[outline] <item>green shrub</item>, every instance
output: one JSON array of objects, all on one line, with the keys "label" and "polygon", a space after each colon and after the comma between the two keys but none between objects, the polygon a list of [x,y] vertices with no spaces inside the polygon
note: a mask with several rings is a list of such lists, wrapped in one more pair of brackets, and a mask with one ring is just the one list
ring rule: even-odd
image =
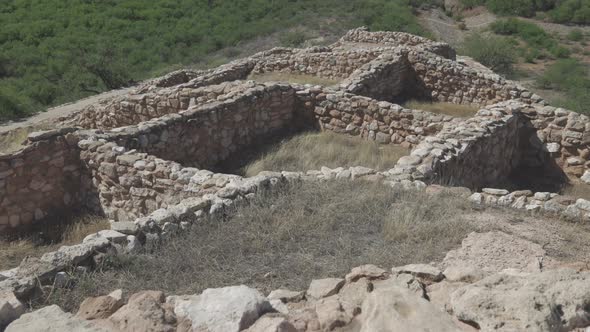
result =
[{"label": "green shrub", "polygon": [[33,113],[34,109],[30,102],[26,100],[23,96],[21,96],[13,89],[9,87],[5,86],[0,86],[0,121],[10,120],[29,115]]},{"label": "green shrub", "polygon": [[527,43],[529,47],[537,51],[534,52],[529,52],[524,55],[526,61],[530,61],[532,59],[543,57],[543,53],[539,50],[547,50],[553,57],[560,58],[568,58],[571,52],[566,48],[560,45],[553,37],[540,27],[535,24],[514,18],[507,18],[498,20],[490,25],[490,29],[495,33],[501,35],[513,36],[518,37]]},{"label": "green shrub", "polygon": [[565,46],[556,45],[549,50],[552,55],[557,58],[567,58],[570,56],[571,52],[568,48],[564,47]]},{"label": "green shrub", "polygon": [[590,106],[590,81],[588,69],[585,65],[578,60],[574,59],[561,59],[551,66],[547,68],[541,77],[538,78],[537,85],[542,88],[549,89],[554,89],[563,92],[566,97],[555,101],[554,103],[572,110],[583,113],[590,113],[589,104]]},{"label": "green shrub", "polygon": [[290,31],[289,32],[283,33],[280,38],[280,40],[281,46],[290,47],[300,47],[308,38],[304,31]]},{"label": "green shrub", "polygon": [[[312,22],[321,22],[328,18],[339,18],[338,22],[322,28],[339,33],[345,29],[366,25],[373,30],[397,30],[420,34],[424,34],[413,13],[409,0],[356,0],[352,1],[330,0],[237,0],[233,1],[155,0],[151,1],[131,0],[71,1],[49,0],[38,1],[6,0],[0,2],[0,85],[10,85],[19,99],[41,108],[73,100],[149,77],[153,74],[171,66],[189,65],[197,61],[206,61],[207,55],[224,48],[237,47],[242,41],[303,25],[308,27]],[[15,111],[15,105],[1,110],[3,117],[23,116],[27,111]],[[286,37],[286,42],[291,45],[299,44],[305,36],[291,35]],[[15,102],[11,92],[11,98],[3,97],[3,104],[24,105],[21,101]],[[231,58],[235,53],[230,50],[225,56]]]},{"label": "green shrub", "polygon": [[496,36],[485,36],[478,34],[472,34],[466,38],[461,48],[461,52],[471,57],[497,72],[508,75],[513,73],[513,65],[515,62],[515,57],[514,48],[510,42],[510,41],[505,38]]},{"label": "green shrub", "polygon": [[584,33],[579,29],[573,29],[568,33],[567,38],[572,41],[580,41],[584,39]]},{"label": "green shrub", "polygon": [[504,15],[515,15],[529,17],[534,15],[536,9],[534,0],[487,0],[486,4],[490,10],[496,13]]},{"label": "green shrub", "polygon": [[590,24],[590,2],[586,0],[566,0],[561,2],[552,10],[549,13],[550,18],[554,21],[560,23]]}]

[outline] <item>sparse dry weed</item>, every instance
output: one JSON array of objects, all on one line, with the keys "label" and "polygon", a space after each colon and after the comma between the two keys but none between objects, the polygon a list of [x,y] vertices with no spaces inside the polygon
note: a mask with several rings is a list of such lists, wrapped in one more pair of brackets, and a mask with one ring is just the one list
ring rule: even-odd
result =
[{"label": "sparse dry weed", "polygon": [[74,219],[72,222],[66,225],[57,227],[50,232],[54,234],[46,234],[48,233],[30,235],[24,238],[13,240],[0,240],[0,270],[2,270],[18,266],[23,259],[28,256],[39,257],[44,253],[56,250],[63,245],[71,245],[79,243],[89,234],[105,229],[109,228],[108,220],[104,218],[90,215],[86,215]]},{"label": "sparse dry weed", "polygon": [[48,301],[73,311],[84,297],[107,293],[119,287],[132,292],[144,289],[157,289],[172,294],[189,294],[199,292],[206,288],[242,284],[253,286],[265,292],[282,287],[297,290],[305,289],[313,278],[340,277],[356,266],[370,263],[386,267],[411,263],[426,263],[441,259],[448,250],[456,246],[473,229],[461,215],[471,209],[465,201],[446,194],[430,201],[423,193],[395,191],[389,187],[363,182],[333,182],[306,183],[259,195],[251,204],[238,207],[228,220],[211,220],[197,224],[188,232],[165,242],[158,251],[134,256],[122,255],[110,257],[108,267],[83,277],[73,290],[55,290]]},{"label": "sparse dry weed", "polygon": [[409,154],[409,150],[400,146],[388,145],[380,145],[374,142],[355,137],[325,131],[323,132],[308,132],[291,137],[271,147],[264,152],[255,160],[246,165],[243,172],[247,176],[257,175],[261,171],[295,171],[318,170],[323,166],[334,168],[338,167],[363,166],[380,170],[388,169],[394,167],[398,159]]}]

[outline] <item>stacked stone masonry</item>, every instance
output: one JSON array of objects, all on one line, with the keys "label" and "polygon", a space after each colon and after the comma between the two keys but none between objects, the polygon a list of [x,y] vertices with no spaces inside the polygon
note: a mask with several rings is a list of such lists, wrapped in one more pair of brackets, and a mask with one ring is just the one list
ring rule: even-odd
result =
[{"label": "stacked stone masonry", "polygon": [[[199,71],[181,70],[143,84],[127,96],[114,98],[81,111],[65,121],[68,125],[88,129],[68,134],[68,164],[77,165],[73,173],[66,167],[49,181],[58,182],[59,194],[42,194],[40,199],[24,201],[24,196],[11,196],[11,214],[29,222],[31,210],[41,220],[55,211],[46,211],[48,206],[63,207],[67,202],[105,213],[115,220],[132,220],[191,196],[214,193],[225,186],[205,185],[210,191],[192,185],[189,179],[222,161],[230,159],[240,150],[303,128],[317,128],[360,137],[383,144],[398,144],[415,148],[411,155],[402,159],[394,169],[379,174],[386,181],[419,181],[457,184],[477,189],[497,184],[517,167],[538,165],[553,161],[567,173],[579,177],[586,171],[589,152],[586,135],[590,129],[587,117],[561,109],[551,108],[539,97],[519,86],[485,70],[455,61],[454,51],[447,45],[403,33],[389,32],[369,32],[364,29],[354,29],[332,46],[300,50],[277,48],[209,70]],[[405,97],[419,97],[461,104],[489,105],[471,119],[460,119],[402,107],[390,101]],[[339,86],[327,87],[282,83],[259,83],[245,80],[251,73],[278,71],[344,79]],[[33,138],[25,151],[3,157],[7,160],[18,159],[18,155],[43,144],[64,150],[58,139],[42,137]],[[4,163],[5,174],[19,170],[11,163]],[[74,143],[84,138],[82,152]],[[9,177],[3,182],[18,181]]]}]

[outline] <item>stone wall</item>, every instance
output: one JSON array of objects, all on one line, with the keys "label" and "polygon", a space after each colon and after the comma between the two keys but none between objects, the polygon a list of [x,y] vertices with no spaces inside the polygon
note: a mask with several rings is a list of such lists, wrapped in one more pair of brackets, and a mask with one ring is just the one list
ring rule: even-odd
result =
[{"label": "stone wall", "polygon": [[445,43],[437,42],[418,36],[402,32],[381,31],[373,32],[369,32],[367,28],[361,27],[362,28],[353,29],[347,32],[339,41],[336,45],[342,45],[348,43],[361,43],[376,44],[380,46],[391,46],[395,47],[402,46],[406,46],[427,51],[452,60],[456,59],[456,52],[451,46]]},{"label": "stone wall", "polygon": [[528,103],[538,103],[543,102],[541,98],[522,87],[496,74],[490,74],[451,60],[435,56],[430,53],[416,50],[408,50],[408,59],[414,70],[414,89],[423,91],[416,93],[424,98],[442,102],[449,102],[457,104],[470,104],[480,106],[490,105],[503,101],[516,99]]},{"label": "stone wall", "polygon": [[409,63],[404,55],[390,53],[382,55],[358,69],[340,85],[346,92],[369,97],[380,100],[389,101],[393,101],[401,96],[412,92],[408,85],[412,81],[414,76]]},{"label": "stone wall", "polygon": [[228,158],[235,152],[282,130],[291,131],[299,128],[295,102],[295,90],[288,84],[259,84],[245,90],[238,95],[225,101],[194,107],[178,114],[171,114],[136,125],[118,129],[110,136],[109,140],[115,140],[128,149],[136,149],[164,159],[177,161],[187,166],[211,167]]},{"label": "stone wall", "polygon": [[[418,143],[425,137],[433,135],[442,129],[444,123],[460,121],[450,116],[415,110],[407,109],[395,104],[366,97],[339,92],[328,92],[315,101],[313,112],[322,129],[357,136],[384,144],[393,143],[409,147]],[[297,95],[302,98],[302,93]]]},{"label": "stone wall", "polygon": [[530,138],[530,144],[536,148],[531,149],[526,157],[527,162],[531,165],[540,165],[547,162],[545,156],[549,153],[557,165],[567,173],[576,177],[582,176],[590,167],[590,120],[588,116],[563,109],[539,104],[523,105],[519,108],[512,107],[510,102],[500,104],[496,110],[505,114],[510,114],[517,112],[524,118],[526,127],[522,130],[528,129],[533,132]]},{"label": "stone wall", "polygon": [[131,94],[113,99],[105,104],[91,105],[75,117],[71,122],[85,129],[109,129],[137,124],[147,120],[182,111],[194,106],[231,98],[236,94],[254,86],[254,82],[234,81],[219,84],[193,88],[180,86],[171,88],[159,89],[144,94]]},{"label": "stone wall", "polygon": [[62,217],[63,214],[70,214],[75,208],[79,207],[81,170],[76,137],[67,128],[56,131],[42,132],[30,134],[27,146],[21,150],[7,155],[0,156],[0,234],[6,234],[20,231],[42,222],[50,222],[52,218]]},{"label": "stone wall", "polygon": [[271,54],[261,56],[251,73],[258,74],[272,72],[303,74],[332,79],[348,77],[358,68],[376,58],[380,52],[376,51],[359,49],[336,51],[329,47],[315,47],[301,50],[289,49],[282,49]]}]

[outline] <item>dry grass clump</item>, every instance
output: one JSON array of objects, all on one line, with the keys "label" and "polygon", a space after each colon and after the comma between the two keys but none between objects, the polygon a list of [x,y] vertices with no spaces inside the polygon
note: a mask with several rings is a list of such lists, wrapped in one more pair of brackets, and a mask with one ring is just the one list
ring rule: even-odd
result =
[{"label": "dry grass clump", "polygon": [[256,159],[244,167],[242,173],[249,177],[255,175],[262,171],[295,171],[318,170],[323,166],[333,168],[340,167],[363,166],[379,170],[393,168],[400,157],[407,155],[411,152],[407,148],[391,145],[382,145],[356,137],[325,131],[323,132],[308,132],[291,137],[267,149]]},{"label": "dry grass clump", "polygon": [[286,82],[300,84],[306,84],[326,86],[331,86],[338,85],[342,79],[334,79],[324,78],[312,75],[304,74],[287,73],[279,72],[266,72],[268,73],[255,74],[251,74],[247,79],[254,80],[260,82]]},{"label": "dry grass clump", "polygon": [[461,216],[471,209],[465,199],[446,194],[432,200],[424,193],[400,192],[384,186],[365,182],[344,182],[330,181],[295,185],[270,193],[260,194],[251,204],[239,207],[228,220],[210,220],[196,225],[186,234],[182,234],[164,243],[158,251],[134,256],[111,256],[104,269],[82,277],[77,286],[73,290],[56,289],[46,303],[55,303],[73,311],[84,297],[108,293],[117,287],[132,292],[144,289],[158,289],[170,294],[193,294],[207,288],[243,284],[255,287],[265,292],[282,287],[295,290],[305,290],[313,278],[342,277],[353,267],[370,263],[386,267],[411,263],[426,263],[441,259],[448,250],[456,246],[474,228]]},{"label": "dry grass clump", "polygon": [[6,154],[17,151],[23,147],[29,133],[33,131],[28,127],[24,128],[18,128],[10,131],[6,133],[0,134],[0,154]]},{"label": "dry grass clump", "polygon": [[475,115],[479,109],[478,107],[469,105],[456,104],[443,102],[425,102],[413,100],[405,103],[404,107],[411,109],[421,110],[430,112],[438,114],[448,115],[456,117],[466,118],[471,117]]},{"label": "dry grass clump", "polygon": [[563,188],[561,194],[563,195],[570,196],[576,198],[582,198],[588,200],[590,200],[590,185],[583,183],[579,182],[575,182],[568,185]]},{"label": "dry grass clump", "polygon": [[39,232],[21,239],[11,240],[0,240],[0,270],[8,269],[18,266],[26,256],[40,257],[44,253],[56,250],[60,247],[66,245],[71,245],[80,243],[87,235],[110,227],[108,220],[101,217],[86,215],[75,219],[72,223],[63,226],[59,226],[43,232]]}]

